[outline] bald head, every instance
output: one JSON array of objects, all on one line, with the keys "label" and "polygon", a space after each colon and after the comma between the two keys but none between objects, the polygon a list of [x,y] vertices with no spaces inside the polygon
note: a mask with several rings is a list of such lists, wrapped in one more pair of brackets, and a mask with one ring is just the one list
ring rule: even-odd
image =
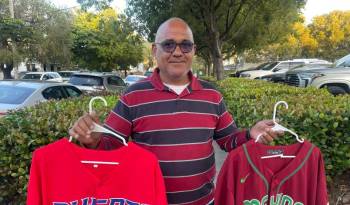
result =
[{"label": "bald head", "polygon": [[193,35],[191,30],[188,24],[182,19],[177,17],[172,17],[174,18],[171,18],[161,24],[157,31],[155,39],[155,42],[160,42],[164,40],[166,36],[167,35],[172,32],[176,32],[174,30],[179,28],[188,34],[190,39],[187,40],[191,40],[193,43]]}]

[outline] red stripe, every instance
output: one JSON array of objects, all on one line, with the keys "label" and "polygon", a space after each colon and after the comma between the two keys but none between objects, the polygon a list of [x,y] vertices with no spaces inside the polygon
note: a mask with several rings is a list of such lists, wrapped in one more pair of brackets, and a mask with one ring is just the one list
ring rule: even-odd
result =
[{"label": "red stripe", "polygon": [[133,106],[145,103],[151,103],[151,102],[167,100],[175,99],[178,97],[172,93],[166,92],[160,92],[156,90],[146,90],[144,91],[139,91],[135,92],[135,91],[125,96],[126,101],[128,104],[128,106]]},{"label": "red stripe", "polygon": [[112,112],[111,111],[105,122],[105,124],[112,128],[113,129],[121,133],[126,136],[129,136],[131,133],[131,124],[124,119]]},{"label": "red stripe", "polygon": [[182,99],[187,99],[198,100],[207,101],[212,103],[219,104],[221,100],[221,95],[219,95],[219,93],[213,90],[204,90],[206,91],[202,91],[192,92],[191,95],[184,96]]},{"label": "red stripe", "polygon": [[171,160],[187,160],[204,158],[209,157],[212,153],[213,151],[212,142],[211,140],[206,143],[200,144],[181,145],[171,146],[149,146],[141,144],[138,144],[142,147],[150,151],[156,155],[159,161],[160,160],[164,160],[162,161]]},{"label": "red stripe", "polygon": [[167,193],[168,192],[176,192],[180,191],[197,189],[201,187],[204,183],[208,182],[212,181],[211,180],[215,175],[216,170],[215,169],[215,165],[206,172],[205,173],[193,176],[177,178],[164,178]]},{"label": "red stripe", "polygon": [[230,124],[232,123],[233,119],[231,115],[227,112],[225,114],[221,116],[218,124],[216,128],[216,131],[220,131],[220,130],[225,128]]},{"label": "red stripe", "polygon": [[210,192],[210,195],[208,195],[199,200],[192,203],[187,203],[183,205],[202,205],[206,204],[205,205],[209,203],[214,197],[214,189],[211,194]]},{"label": "red stripe", "polygon": [[205,115],[189,113],[179,113],[174,115],[166,115],[150,116],[136,122],[134,122],[134,132],[141,132],[157,130],[164,129],[175,129],[196,127],[213,128],[216,126],[217,118],[211,115]]}]

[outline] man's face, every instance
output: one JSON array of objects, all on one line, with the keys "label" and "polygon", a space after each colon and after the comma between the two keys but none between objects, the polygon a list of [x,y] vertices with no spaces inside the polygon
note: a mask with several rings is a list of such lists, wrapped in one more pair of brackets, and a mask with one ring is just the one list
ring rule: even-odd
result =
[{"label": "man's face", "polygon": [[[192,60],[195,52],[195,47],[191,45],[193,42],[193,37],[191,32],[188,27],[181,22],[171,22],[160,31],[157,36],[155,44],[152,45],[152,51],[157,61],[158,66],[160,70],[160,74],[163,81],[167,83],[178,82],[185,82],[184,83],[188,82],[188,78],[187,74],[191,68],[192,64]],[[172,44],[175,42],[182,45],[176,45],[175,51],[171,52],[167,48],[171,47],[171,42]],[[180,47],[182,46],[182,50]]]}]

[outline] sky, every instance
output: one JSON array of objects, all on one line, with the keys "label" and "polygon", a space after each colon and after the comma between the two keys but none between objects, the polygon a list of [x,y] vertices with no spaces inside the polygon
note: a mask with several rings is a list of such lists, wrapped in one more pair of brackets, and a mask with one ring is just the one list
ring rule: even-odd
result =
[{"label": "sky", "polygon": [[[307,3],[303,11],[304,14],[306,18],[306,23],[310,23],[313,17],[319,15],[326,14],[334,10],[350,10],[350,0],[307,0]],[[78,3],[74,0],[49,0],[52,2],[57,6],[64,8],[78,6]],[[126,6],[126,0],[114,0],[111,7],[116,8],[120,11],[124,10]]]}]

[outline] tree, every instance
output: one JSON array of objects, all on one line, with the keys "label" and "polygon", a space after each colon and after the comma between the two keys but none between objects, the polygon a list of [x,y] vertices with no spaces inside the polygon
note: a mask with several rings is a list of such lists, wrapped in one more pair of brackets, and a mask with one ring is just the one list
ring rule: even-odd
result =
[{"label": "tree", "polygon": [[319,45],[317,52],[319,56],[330,60],[334,60],[349,53],[350,47],[350,11],[335,11],[328,14],[315,17],[309,27],[313,36],[317,41]]},{"label": "tree", "polygon": [[[223,67],[222,60],[250,48],[255,48],[277,40],[291,29],[290,24],[297,20],[299,10],[306,3],[302,0],[287,0],[283,1],[275,0],[243,0],[239,1],[227,0],[194,0],[190,1],[184,0],[170,1],[152,0],[148,1],[134,0],[128,2],[127,14],[135,23],[139,22],[138,27],[140,32],[148,36],[149,40],[153,41],[156,30],[160,23],[172,16],[179,16],[185,19],[189,23],[193,30],[196,43],[198,44],[200,55],[205,58],[212,61],[217,75],[218,80],[223,79]],[[209,52],[210,58],[207,57]]]},{"label": "tree", "polygon": [[18,63],[21,59],[21,55],[17,52],[12,52],[14,44],[21,45],[25,44],[30,41],[31,36],[33,32],[30,27],[26,26],[24,22],[18,19],[2,18],[0,21],[0,29],[1,33],[0,38],[0,69],[3,73],[4,79],[8,79],[12,78],[11,76],[11,72],[13,68],[15,63]]},{"label": "tree", "polygon": [[130,22],[122,15],[117,15],[113,9],[109,8],[101,11],[96,14],[85,12],[80,12],[76,18],[73,33],[73,45],[72,49],[75,61],[81,66],[85,67],[92,70],[106,71],[110,71],[114,69],[120,69],[126,71],[130,65],[135,66],[143,60],[143,39],[137,34],[136,34]]}]

